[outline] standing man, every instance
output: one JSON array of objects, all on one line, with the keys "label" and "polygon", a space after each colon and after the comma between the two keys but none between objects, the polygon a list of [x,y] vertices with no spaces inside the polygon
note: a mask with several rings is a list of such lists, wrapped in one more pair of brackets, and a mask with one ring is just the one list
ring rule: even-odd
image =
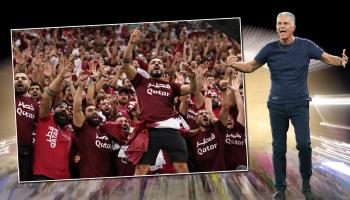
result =
[{"label": "standing man", "polygon": [[[226,167],[225,140],[228,122],[229,113],[229,109],[232,103],[230,101],[233,97],[235,92],[239,92],[239,84],[234,84],[232,85],[227,85],[230,91],[226,91],[223,95],[222,104],[222,108],[217,121],[215,121],[208,110],[204,108],[199,110],[196,119],[199,128],[191,131],[184,135],[187,141],[189,142],[191,150],[193,150],[194,167],[196,172],[204,172],[219,171],[223,171],[227,169]],[[234,157],[235,152],[229,157]]]},{"label": "standing man", "polygon": [[345,48],[343,51],[342,58],[327,53],[310,40],[294,36],[295,27],[295,17],[292,13],[286,12],[281,12],[277,17],[276,30],[279,36],[279,40],[270,43],[261,49],[257,56],[253,60],[246,62],[236,62],[235,56],[230,56],[227,61],[230,66],[242,72],[250,73],[267,63],[270,70],[272,82],[268,104],[273,141],[273,162],[275,177],[275,184],[276,192],[273,199],[285,199],[286,181],[285,183],[286,173],[286,144],[288,127],[290,118],[295,130],[300,169],[302,180],[301,192],[303,193],[306,199],[312,199],[312,195],[310,183],[310,178],[312,173],[311,148],[309,125],[309,102],[311,99],[308,92],[307,81],[308,68],[310,59],[317,59],[331,65],[345,67],[349,59],[345,54]]},{"label": "standing man", "polygon": [[[76,135],[78,136],[79,146],[79,154],[81,158],[80,163],[80,177],[85,178],[108,177],[113,176],[112,157],[112,144],[107,134],[103,131],[101,126],[103,126],[102,120],[98,114],[97,108],[92,104],[87,104],[84,109],[82,108],[83,94],[82,94],[86,84],[87,76],[81,76],[78,80],[78,87],[74,98],[73,105],[73,123]],[[88,82],[89,88],[87,94],[87,98],[93,98],[94,90],[93,92],[94,84],[90,79],[89,84]]]},{"label": "standing man", "polygon": [[177,172],[182,173],[188,172],[187,161],[187,153],[186,142],[179,133],[180,125],[178,120],[175,119],[176,115],[174,109],[174,98],[177,96],[181,96],[191,94],[195,91],[196,86],[195,73],[189,68],[187,68],[188,76],[190,80],[190,84],[182,85],[167,82],[162,79],[165,69],[162,60],[158,58],[151,59],[148,66],[148,73],[150,77],[145,77],[139,73],[137,71],[131,64],[132,60],[132,52],[135,45],[141,41],[142,34],[139,30],[135,30],[131,35],[129,43],[125,51],[122,68],[133,85],[137,95],[140,108],[140,114],[143,120],[154,124],[154,128],[148,128],[149,135],[148,148],[141,158],[140,162],[136,166],[135,175],[146,175],[151,165],[154,165],[160,149],[164,150],[169,156],[172,163]]},{"label": "standing man", "polygon": [[32,160],[33,156],[32,147],[32,142],[33,138],[32,134],[35,129],[39,110],[39,106],[35,100],[29,97],[28,92],[29,87],[30,89],[30,81],[28,77],[25,73],[17,73],[14,77],[15,96],[16,106],[16,114],[17,136],[18,152],[19,174],[19,181],[31,181],[33,178],[33,173]]},{"label": "standing man", "polygon": [[36,181],[42,180],[65,179],[71,178],[69,167],[69,162],[71,158],[71,149],[76,140],[73,132],[70,127],[68,112],[68,105],[63,102],[56,102],[52,108],[52,100],[60,90],[63,84],[64,79],[70,76],[75,64],[68,61],[64,63],[64,67],[55,79],[44,91],[40,105],[38,119],[38,123],[36,131],[36,136],[33,166],[33,179]]}]

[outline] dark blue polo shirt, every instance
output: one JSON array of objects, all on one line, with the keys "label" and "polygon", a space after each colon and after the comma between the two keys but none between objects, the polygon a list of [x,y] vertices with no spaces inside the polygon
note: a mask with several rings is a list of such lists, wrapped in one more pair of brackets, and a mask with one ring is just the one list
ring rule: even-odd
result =
[{"label": "dark blue polo shirt", "polygon": [[291,103],[304,101],[310,99],[308,91],[307,81],[308,67],[311,59],[320,59],[324,50],[311,41],[307,39],[296,37],[294,41],[291,45],[283,45],[278,41],[271,42],[261,49],[255,58],[256,62],[260,64],[265,64],[266,62],[270,70],[271,82],[271,87],[270,91],[269,102],[278,103]]}]

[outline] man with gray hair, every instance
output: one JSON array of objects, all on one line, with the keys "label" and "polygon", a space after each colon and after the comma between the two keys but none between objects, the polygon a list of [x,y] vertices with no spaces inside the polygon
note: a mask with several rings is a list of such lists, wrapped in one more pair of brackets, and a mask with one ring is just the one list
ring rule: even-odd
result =
[{"label": "man with gray hair", "polygon": [[285,199],[286,181],[286,153],[287,147],[286,142],[290,119],[295,131],[300,168],[299,168],[302,179],[302,183],[301,190],[304,195],[305,199],[313,199],[310,184],[310,179],[312,172],[312,155],[309,125],[309,102],[310,100],[307,83],[308,67],[311,59],[317,59],[334,66],[341,66],[345,68],[349,59],[345,54],[345,48],[343,51],[342,57],[334,56],[327,53],[310,40],[294,36],[295,27],[295,16],[289,12],[281,12],[277,17],[276,30],[280,39],[264,46],[253,60],[246,62],[237,62],[237,58],[233,56],[228,57],[227,61],[229,66],[245,73],[251,73],[267,63],[271,74],[271,87],[270,94],[267,105],[269,111],[273,142],[273,162],[275,177],[275,184],[276,192],[273,197],[275,199]]}]

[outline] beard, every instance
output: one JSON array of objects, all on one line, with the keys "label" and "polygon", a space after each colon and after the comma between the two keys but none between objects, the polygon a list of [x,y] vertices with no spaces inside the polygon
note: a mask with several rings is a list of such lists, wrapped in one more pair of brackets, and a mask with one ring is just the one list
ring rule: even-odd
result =
[{"label": "beard", "polygon": [[205,128],[209,128],[211,125],[211,121],[209,120],[207,121],[202,121],[200,125]]},{"label": "beard", "polygon": [[104,109],[103,111],[102,109],[102,114],[106,117],[108,118],[111,114],[111,110],[109,109]]},{"label": "beard", "polygon": [[212,108],[213,110],[217,109],[220,105],[217,101],[212,101]]},{"label": "beard", "polygon": [[121,97],[123,98],[118,99],[118,103],[124,106],[125,105],[128,103],[128,98],[125,98]]},{"label": "beard", "polygon": [[127,124],[122,124],[121,128],[122,126],[122,131],[125,133],[129,134],[130,128],[131,127]]},{"label": "beard", "polygon": [[99,124],[100,126],[101,120],[100,118],[96,119],[94,119],[91,115],[90,117],[86,117],[86,119],[87,123],[93,127],[97,127]]},{"label": "beard", "polygon": [[103,90],[106,91],[108,89],[109,85],[108,83],[104,83],[102,87]]},{"label": "beard", "polygon": [[229,130],[232,130],[233,129],[233,125],[232,122],[229,122],[227,126],[228,131]]},{"label": "beard", "polygon": [[16,96],[20,96],[26,94],[27,90],[26,90],[25,86],[17,87],[19,86],[15,85],[15,94]]},{"label": "beard", "polygon": [[152,70],[150,74],[151,77],[154,78],[161,78],[163,74],[163,72],[159,70]]},{"label": "beard", "polygon": [[61,128],[68,124],[69,122],[69,116],[66,114],[61,113],[63,112],[55,112],[54,116],[54,120]]},{"label": "beard", "polygon": [[225,92],[227,90],[227,86],[220,86],[219,88],[221,92]]},{"label": "beard", "polygon": [[16,90],[15,92],[15,96],[20,96],[25,94],[27,92],[23,91],[20,91]]}]

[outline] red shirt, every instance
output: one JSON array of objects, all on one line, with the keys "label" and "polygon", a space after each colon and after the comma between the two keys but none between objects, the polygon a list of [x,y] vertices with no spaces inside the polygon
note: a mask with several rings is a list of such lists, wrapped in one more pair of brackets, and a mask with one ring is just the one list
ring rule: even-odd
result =
[{"label": "red shirt", "polygon": [[225,156],[226,166],[228,170],[235,170],[238,165],[247,165],[247,161],[245,135],[245,127],[238,122],[235,122],[233,129],[228,129],[226,130],[225,139]]},{"label": "red shirt", "polygon": [[225,164],[224,153],[224,134],[226,129],[220,121],[216,121],[209,129],[204,132],[199,131],[195,133],[191,133],[186,136],[190,144],[193,151],[193,155],[195,168],[195,171],[203,172],[218,171],[222,171],[226,170]]},{"label": "red shirt", "polygon": [[136,91],[138,98],[139,105],[141,113],[140,112],[141,116],[144,120],[148,120],[152,122],[156,122],[166,120],[170,118],[175,117],[174,104],[174,98],[180,95],[180,84],[171,83],[161,80],[152,79],[152,78],[148,79],[144,77],[138,73],[132,81],[131,81]]},{"label": "red shirt", "polygon": [[17,132],[17,136],[19,145],[31,145],[32,143],[33,138],[32,134],[35,129],[39,108],[37,102],[29,97],[25,96],[17,96],[15,97],[16,103],[16,116]]},{"label": "red shirt", "polygon": [[97,128],[91,126],[85,121],[82,127],[80,128],[75,127],[75,130],[78,137],[79,143],[79,152],[81,160],[80,161],[80,177],[83,178],[104,177],[113,176],[112,157],[111,153],[112,151],[112,145],[110,140],[106,133],[101,130],[101,126]]},{"label": "red shirt", "polygon": [[52,114],[46,118],[38,120],[38,125],[36,131],[36,138],[34,158],[34,175],[43,175],[50,178],[57,179],[67,179],[71,178],[69,170],[69,166],[70,154],[72,146],[76,139],[74,133],[66,127],[62,129],[58,126],[54,120]]}]

